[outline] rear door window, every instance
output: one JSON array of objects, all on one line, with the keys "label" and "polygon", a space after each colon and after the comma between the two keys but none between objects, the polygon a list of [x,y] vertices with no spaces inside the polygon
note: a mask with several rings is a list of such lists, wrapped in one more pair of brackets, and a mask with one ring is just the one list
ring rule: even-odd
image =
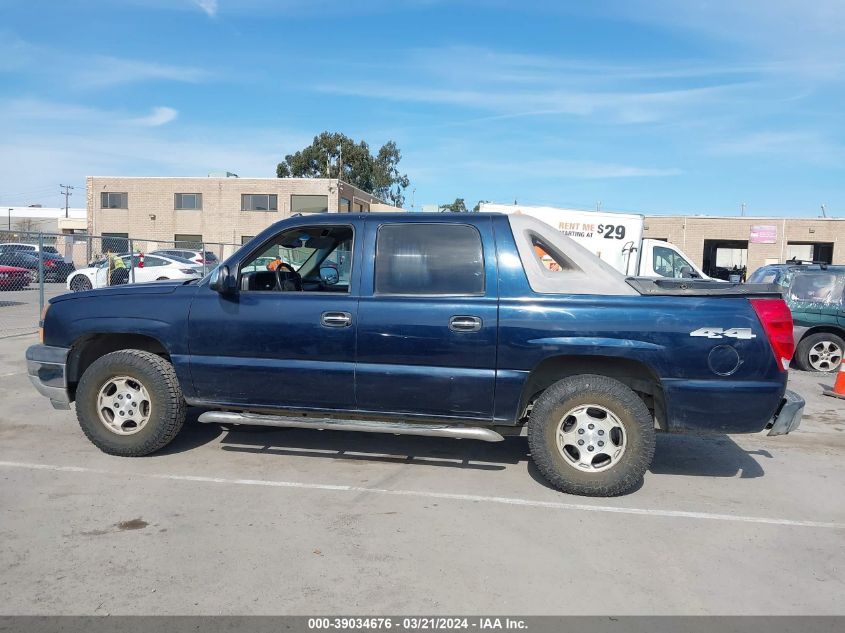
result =
[{"label": "rear door window", "polygon": [[168,261],[154,256],[146,256],[144,260],[144,267],[159,267],[166,266],[170,263]]},{"label": "rear door window", "polygon": [[448,296],[483,295],[485,288],[485,272],[481,236],[475,227],[462,224],[427,224],[410,223],[384,225],[379,228],[377,241],[375,263],[375,294],[396,295],[444,295]]},{"label": "rear door window", "polygon": [[840,275],[834,272],[808,272],[796,274],[793,278],[788,291],[788,297],[791,303],[805,302],[831,304],[837,304],[841,301],[845,282],[845,275]]}]

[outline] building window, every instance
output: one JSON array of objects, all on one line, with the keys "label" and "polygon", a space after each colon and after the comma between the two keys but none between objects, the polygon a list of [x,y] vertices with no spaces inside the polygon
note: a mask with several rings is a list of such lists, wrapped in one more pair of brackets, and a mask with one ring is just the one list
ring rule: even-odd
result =
[{"label": "building window", "polygon": [[291,213],[319,213],[328,211],[328,196],[324,195],[291,195]]},{"label": "building window", "polygon": [[179,248],[195,250],[202,250],[203,246],[203,240],[202,235],[194,234],[174,234],[174,244],[175,248]]},{"label": "building window", "polygon": [[354,205],[354,210],[357,212],[368,212],[369,210],[369,206],[367,203],[361,202],[356,202]]},{"label": "building window", "polygon": [[747,270],[748,248],[748,241],[740,240],[715,240],[705,239],[703,246],[702,270],[707,275],[714,278],[729,281],[731,277],[737,275],[744,280]]},{"label": "building window", "polygon": [[174,209],[179,210],[202,210],[202,194],[198,193],[175,193]]},{"label": "building window", "polygon": [[241,243],[242,245],[246,244],[250,241],[256,236],[252,235],[242,235],[241,239]]},{"label": "building window", "polygon": [[277,198],[279,197],[275,194],[242,194],[242,210],[251,211],[277,211],[278,207]]},{"label": "building window", "polygon": [[101,208],[106,209],[128,209],[128,193],[124,192],[101,192]]},{"label": "building window", "polygon": [[383,225],[378,232],[375,261],[375,291],[379,294],[404,295],[480,295],[484,293],[485,275],[481,238],[477,229],[473,226],[454,224],[414,224]]},{"label": "building window", "polygon": [[339,203],[339,212],[343,212],[347,213],[351,212],[351,201],[345,197],[341,197]]},{"label": "building window", "polygon": [[787,249],[787,260],[791,259],[821,263],[831,264],[832,262],[834,243],[826,242],[788,242]]},{"label": "building window", "polygon": [[129,250],[128,233],[106,233],[104,232],[101,239],[102,253],[127,253]]}]

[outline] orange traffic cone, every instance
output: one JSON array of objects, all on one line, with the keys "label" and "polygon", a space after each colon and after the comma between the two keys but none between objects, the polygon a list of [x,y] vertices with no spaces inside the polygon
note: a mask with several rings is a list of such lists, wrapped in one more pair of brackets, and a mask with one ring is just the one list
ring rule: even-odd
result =
[{"label": "orange traffic cone", "polygon": [[824,395],[827,395],[845,400],[845,362],[842,362],[833,388],[832,390],[828,389],[824,389]]}]

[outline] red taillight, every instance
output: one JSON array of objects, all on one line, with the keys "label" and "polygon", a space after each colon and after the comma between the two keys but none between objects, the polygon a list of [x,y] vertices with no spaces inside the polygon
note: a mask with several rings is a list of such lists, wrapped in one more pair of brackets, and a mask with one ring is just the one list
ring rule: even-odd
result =
[{"label": "red taillight", "polygon": [[200,264],[206,263],[205,262],[203,258],[198,256],[193,260],[197,263]]},{"label": "red taillight", "polygon": [[794,353],[795,347],[793,333],[793,321],[791,313],[785,301],[781,299],[750,299],[750,302],[760,321],[768,338],[779,367],[782,371],[786,371]]},{"label": "red taillight", "polygon": [[45,267],[51,268],[56,266],[56,262],[52,260],[45,260],[43,263]]}]

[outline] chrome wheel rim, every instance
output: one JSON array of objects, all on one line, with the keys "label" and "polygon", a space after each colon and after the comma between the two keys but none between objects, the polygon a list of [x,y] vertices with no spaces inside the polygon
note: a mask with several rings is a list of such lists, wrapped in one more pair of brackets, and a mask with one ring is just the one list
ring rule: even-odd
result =
[{"label": "chrome wheel rim", "polygon": [[568,464],[579,471],[595,473],[605,471],[615,466],[625,453],[627,442],[627,435],[624,427],[616,415],[605,407],[594,404],[586,404],[573,408],[562,417],[558,425],[556,435],[558,451]]},{"label": "chrome wheel rim", "polygon": [[818,371],[827,372],[832,371],[838,368],[842,361],[843,351],[834,341],[824,340],[815,344],[809,351],[808,356],[808,360],[811,367]]},{"label": "chrome wheel rim", "polygon": [[151,409],[151,403],[149,394],[144,385],[134,378],[126,376],[117,376],[107,380],[99,390],[97,401],[97,409],[101,423],[110,431],[118,435],[132,435],[142,430],[150,419]]}]

